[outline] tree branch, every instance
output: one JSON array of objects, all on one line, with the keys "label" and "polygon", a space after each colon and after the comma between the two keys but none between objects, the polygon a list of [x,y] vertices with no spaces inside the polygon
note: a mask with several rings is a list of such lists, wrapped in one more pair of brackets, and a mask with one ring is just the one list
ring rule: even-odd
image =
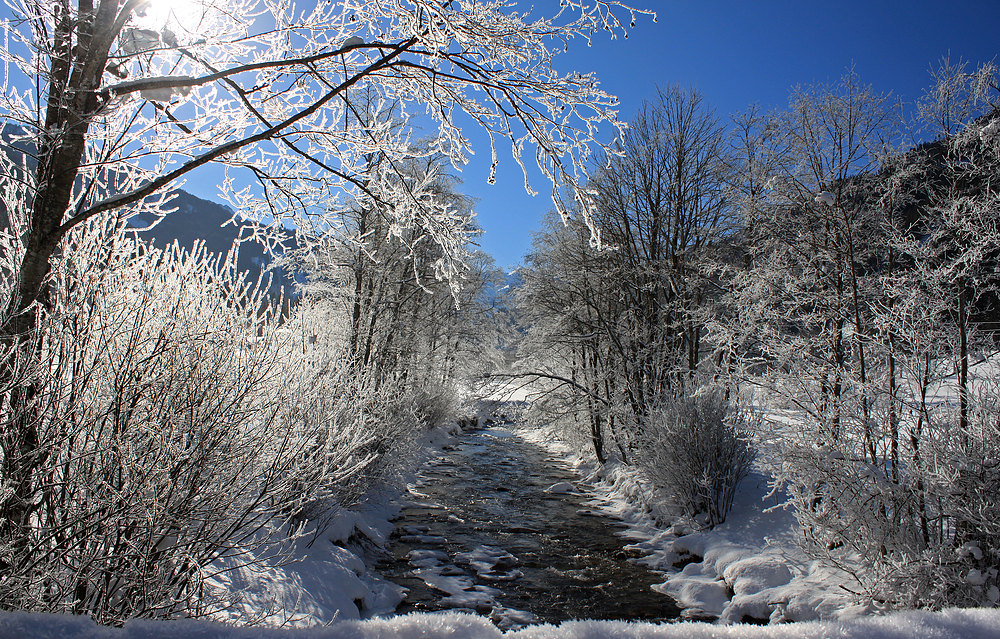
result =
[{"label": "tree branch", "polygon": [[567,378],[554,374],[538,372],[529,372],[525,373],[492,373],[485,378],[522,379],[532,377],[559,381],[577,389],[591,398],[600,402],[606,406],[610,406],[610,402],[606,399],[595,394],[577,382]]},{"label": "tree branch", "polygon": [[176,169],[165,174],[132,191],[108,198],[74,216],[60,226],[55,233],[57,238],[61,238],[73,227],[98,214],[135,203],[150,195],[189,172],[218,158],[252,144],[272,138],[290,126],[318,111],[322,106],[359,81],[364,77],[388,65],[393,60],[417,42],[417,38],[413,37],[394,46],[393,50],[354,76],[332,89],[321,98],[308,107],[265,130],[245,138],[221,145],[185,163]]}]

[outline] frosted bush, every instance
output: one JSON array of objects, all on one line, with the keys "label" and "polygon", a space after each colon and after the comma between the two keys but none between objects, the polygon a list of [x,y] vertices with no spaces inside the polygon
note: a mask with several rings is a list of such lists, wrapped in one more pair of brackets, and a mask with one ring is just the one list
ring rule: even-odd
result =
[{"label": "frosted bush", "polygon": [[[389,473],[416,417],[392,384],[375,384],[343,364],[340,352],[330,343],[304,345],[267,295],[267,282],[250,281],[236,269],[234,258],[208,254],[203,247],[157,249],[141,243],[122,224],[94,222],[73,231],[52,270],[45,307],[40,314],[35,361],[18,368],[30,380],[3,388],[3,423],[32,424],[30,453],[4,455],[0,498],[28,504],[33,511],[27,523],[4,522],[0,529],[0,607],[86,614],[113,626],[133,617],[192,616],[227,604],[210,596],[204,586],[224,555],[229,570],[243,562],[279,559],[304,523],[322,523],[322,509],[352,503],[367,486]],[[6,236],[0,260],[11,265],[19,246],[16,236]],[[7,489],[11,477],[22,490],[15,494]],[[31,390],[14,398],[18,387]]]},{"label": "frosted bush", "polygon": [[414,399],[417,412],[421,416],[421,421],[429,427],[439,426],[457,419],[460,409],[458,398],[459,392],[453,385],[445,384],[429,384],[414,393]]},{"label": "frosted bush", "polygon": [[961,428],[957,405],[919,399],[898,403],[899,430],[906,434],[895,453],[890,450],[891,426],[881,419],[889,400],[872,393],[875,422],[869,425],[886,457],[874,464],[865,453],[862,423],[857,410],[841,410],[842,437],[834,440],[820,436],[829,430],[820,423],[805,421],[799,428],[784,431],[775,477],[786,490],[802,529],[806,550],[854,578],[852,589],[861,600],[892,608],[994,605],[989,595],[1000,582],[1000,500],[995,489],[1000,483],[1000,432],[997,421],[1000,408],[995,380],[986,379],[977,384],[979,391],[970,397],[967,428]]},{"label": "frosted bush", "polygon": [[756,418],[750,413],[733,407],[721,390],[707,389],[692,396],[681,396],[664,399],[646,418],[642,432],[643,437],[637,446],[636,462],[645,474],[666,493],[667,501],[674,504],[682,514],[709,528],[722,523],[731,508],[738,484],[748,473],[755,456],[752,440]]},{"label": "frosted bush", "polygon": [[355,365],[336,331],[329,332],[328,320],[333,317],[324,303],[316,304],[304,301],[282,329],[287,337],[283,345],[284,384],[276,401],[282,424],[304,443],[301,457],[295,463],[296,482],[288,500],[289,507],[298,509],[292,514],[297,521],[310,521],[321,527],[335,509],[354,505],[377,484],[393,480],[408,461],[415,445],[414,433],[423,422],[411,396],[397,380],[377,378],[371,370]]}]

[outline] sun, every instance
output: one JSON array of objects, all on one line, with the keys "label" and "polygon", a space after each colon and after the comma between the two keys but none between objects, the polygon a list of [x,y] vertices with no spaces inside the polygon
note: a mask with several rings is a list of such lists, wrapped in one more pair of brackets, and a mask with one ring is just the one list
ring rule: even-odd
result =
[{"label": "sun", "polygon": [[178,35],[197,36],[203,28],[212,5],[212,0],[149,0],[136,13],[138,24],[143,28],[159,31],[166,29]]}]

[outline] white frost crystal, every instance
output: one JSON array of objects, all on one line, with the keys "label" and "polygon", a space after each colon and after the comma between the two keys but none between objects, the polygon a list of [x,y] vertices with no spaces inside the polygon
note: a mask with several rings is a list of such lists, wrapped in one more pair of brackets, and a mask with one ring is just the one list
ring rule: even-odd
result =
[{"label": "white frost crystal", "polygon": [[814,201],[818,203],[822,203],[831,206],[835,203],[835,195],[828,191],[822,191],[815,196]]},{"label": "white frost crystal", "polygon": [[980,138],[982,142],[986,143],[995,138],[1000,130],[1000,120],[994,119],[980,130]]}]

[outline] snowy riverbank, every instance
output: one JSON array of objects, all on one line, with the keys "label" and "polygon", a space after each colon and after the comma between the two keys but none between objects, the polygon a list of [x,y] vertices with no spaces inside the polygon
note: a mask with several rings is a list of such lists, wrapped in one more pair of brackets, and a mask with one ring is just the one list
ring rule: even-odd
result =
[{"label": "snowy riverbank", "polygon": [[[403,598],[404,589],[382,577],[372,567],[383,553],[396,526],[391,522],[400,512],[399,497],[416,470],[412,470],[398,484],[384,486],[371,492],[357,505],[329,514],[327,524],[319,534],[306,534],[295,541],[289,552],[276,559],[253,562],[242,560],[238,569],[228,569],[222,559],[213,566],[209,585],[216,589],[214,598],[220,597],[233,603],[209,615],[212,620],[240,626],[303,628],[328,625],[335,621],[354,620],[392,613]],[[412,469],[417,469],[461,430],[455,425],[430,431],[415,448]]]},{"label": "snowy riverbank", "polygon": [[827,620],[846,621],[874,612],[855,603],[847,588],[853,588],[846,573],[837,572],[808,557],[796,543],[800,528],[790,512],[780,507],[781,499],[769,494],[768,479],[759,468],[743,481],[727,521],[712,530],[695,532],[680,525],[665,527],[663,522],[671,520],[666,507],[658,501],[654,488],[639,477],[636,469],[613,463],[601,467],[594,460],[578,456],[550,430],[525,428],[518,433],[572,462],[586,479],[582,489],[593,496],[592,506],[628,524],[626,549],[649,567],[665,572],[665,580],[654,588],[673,597],[682,608],[685,617],[693,619],[718,619],[725,623],[751,622],[755,623]]}]

